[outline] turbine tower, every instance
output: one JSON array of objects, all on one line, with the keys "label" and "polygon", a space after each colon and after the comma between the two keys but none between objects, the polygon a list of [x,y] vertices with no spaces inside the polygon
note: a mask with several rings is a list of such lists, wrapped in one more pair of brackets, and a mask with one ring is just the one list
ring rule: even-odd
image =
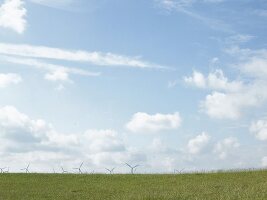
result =
[{"label": "turbine tower", "polygon": [[137,167],[139,167],[139,165],[131,166],[130,164],[126,163],[125,163],[131,170],[131,174],[135,174],[133,173],[135,172]]}]

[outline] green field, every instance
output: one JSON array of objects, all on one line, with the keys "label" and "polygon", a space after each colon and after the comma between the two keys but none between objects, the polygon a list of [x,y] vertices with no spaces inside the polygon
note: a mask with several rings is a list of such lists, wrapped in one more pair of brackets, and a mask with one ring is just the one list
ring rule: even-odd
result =
[{"label": "green field", "polygon": [[248,200],[267,199],[267,171],[255,171],[251,172],[242,172],[195,174],[159,175],[103,175],[99,174],[86,175],[64,174],[0,174],[0,200],[30,200],[49,199],[56,200],[67,199],[71,200],[82,199],[97,199],[101,200],[110,199],[181,199],[207,200],[210,199],[215,200],[222,199],[220,200],[237,199]]}]

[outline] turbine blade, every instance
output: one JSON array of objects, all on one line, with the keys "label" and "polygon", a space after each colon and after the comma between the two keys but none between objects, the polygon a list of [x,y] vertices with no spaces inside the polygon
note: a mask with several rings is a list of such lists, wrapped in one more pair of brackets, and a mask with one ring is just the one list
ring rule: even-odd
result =
[{"label": "turbine blade", "polygon": [[127,163],[125,163],[128,167],[132,168],[132,166]]},{"label": "turbine blade", "polygon": [[80,169],[83,165],[83,161],[80,166]]}]

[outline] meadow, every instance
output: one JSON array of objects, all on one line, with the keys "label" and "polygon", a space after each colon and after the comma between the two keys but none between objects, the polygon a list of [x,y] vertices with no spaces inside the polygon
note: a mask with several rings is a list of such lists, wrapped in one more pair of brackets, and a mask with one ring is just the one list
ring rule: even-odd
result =
[{"label": "meadow", "polygon": [[132,175],[130,174],[116,174],[112,175],[96,174],[0,174],[0,200],[42,200],[46,199],[61,200],[77,200],[92,199],[96,200],[121,199],[129,200],[140,199],[159,199],[210,200],[234,200],[238,199],[247,200],[267,200],[267,171],[261,170],[259,171],[235,172],[205,173],[183,174],[149,175],[141,174]]}]

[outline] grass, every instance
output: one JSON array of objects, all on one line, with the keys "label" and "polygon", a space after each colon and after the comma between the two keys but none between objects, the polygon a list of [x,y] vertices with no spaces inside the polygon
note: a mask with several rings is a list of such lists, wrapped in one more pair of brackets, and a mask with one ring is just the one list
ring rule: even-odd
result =
[{"label": "grass", "polygon": [[61,200],[75,200],[79,199],[83,200],[87,199],[102,200],[114,199],[118,200],[139,199],[159,199],[210,200],[234,200],[238,199],[247,200],[267,200],[267,171],[263,171],[240,172],[231,172],[187,174],[173,175],[104,175],[98,174],[86,175],[64,174],[0,174],[0,200],[42,200],[46,199]]}]

